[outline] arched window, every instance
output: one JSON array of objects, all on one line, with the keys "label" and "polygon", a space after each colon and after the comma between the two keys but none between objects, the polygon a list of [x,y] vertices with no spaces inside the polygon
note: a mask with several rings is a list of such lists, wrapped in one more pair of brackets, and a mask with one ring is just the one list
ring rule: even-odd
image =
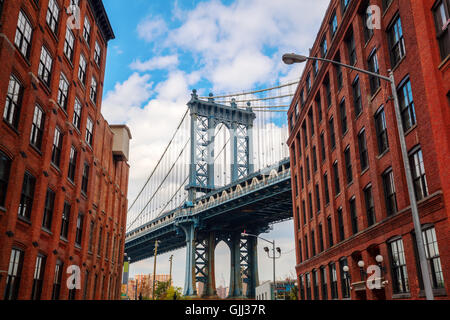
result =
[{"label": "arched window", "polygon": [[11,163],[11,159],[2,152],[0,150],[0,206],[4,207],[6,196],[8,183],[10,171]]}]

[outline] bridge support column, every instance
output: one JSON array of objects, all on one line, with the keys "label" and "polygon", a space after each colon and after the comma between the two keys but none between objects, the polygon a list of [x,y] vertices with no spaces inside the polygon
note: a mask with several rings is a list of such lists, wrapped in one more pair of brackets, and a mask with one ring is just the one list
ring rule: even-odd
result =
[{"label": "bridge support column", "polygon": [[240,252],[240,245],[241,237],[240,233],[236,232],[231,235],[230,244],[229,242],[230,250],[230,276],[229,293],[228,298],[242,297],[242,279],[241,275]]},{"label": "bridge support column", "polygon": [[195,244],[195,280],[200,282],[204,284],[202,292],[198,292],[198,295],[202,297],[216,297],[217,293],[215,283],[215,265],[214,261],[215,243],[216,235],[213,231],[206,234],[198,234]]},{"label": "bridge support column", "polygon": [[257,238],[253,237],[249,237],[246,244],[248,257],[247,264],[247,272],[246,276],[247,276],[246,280],[247,286],[246,294],[247,298],[253,299],[256,295],[255,290],[259,283],[258,270],[257,247]]},{"label": "bridge support column", "polygon": [[185,283],[183,293],[183,295],[188,296],[194,296],[197,294],[195,285],[194,281],[195,277],[194,246],[195,227],[193,222],[178,226],[184,231],[186,238],[186,260],[185,279]]}]

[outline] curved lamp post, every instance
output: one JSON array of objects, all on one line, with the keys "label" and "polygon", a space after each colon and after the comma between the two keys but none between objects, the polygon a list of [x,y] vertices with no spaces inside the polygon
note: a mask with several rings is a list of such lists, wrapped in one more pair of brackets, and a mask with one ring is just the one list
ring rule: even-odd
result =
[{"label": "curved lamp post", "polygon": [[411,173],[403,127],[396,86],[393,71],[389,69],[389,77],[385,76],[366,70],[358,68],[336,61],[322,58],[305,56],[292,53],[288,53],[283,55],[282,59],[284,63],[290,65],[296,63],[303,63],[309,60],[328,62],[340,66],[387,81],[391,84],[392,96],[393,96],[395,113],[403,163],[406,177],[407,185],[411,208],[412,216],[417,244],[423,282],[424,282],[425,295],[427,300],[434,300],[428,264],[426,257],[418,209],[414,188],[412,175]]}]

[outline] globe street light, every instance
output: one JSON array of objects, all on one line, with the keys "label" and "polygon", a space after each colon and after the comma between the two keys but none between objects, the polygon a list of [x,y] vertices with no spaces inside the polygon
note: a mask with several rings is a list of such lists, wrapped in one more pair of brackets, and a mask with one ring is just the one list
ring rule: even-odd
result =
[{"label": "globe street light", "polygon": [[[252,236],[272,244],[272,251],[273,253],[271,257],[270,254],[270,250],[268,247],[264,247],[264,251],[267,253],[268,257],[272,259],[273,261],[273,273],[274,293],[274,300],[277,300],[277,290],[276,283],[275,264],[275,260],[281,257],[281,250],[279,247],[275,248],[275,240],[271,241],[268,240],[253,234],[249,234],[244,231],[244,232],[240,235],[244,237]],[[275,252],[279,252],[277,257]]]},{"label": "globe street light", "polygon": [[382,79],[386,81],[390,82],[394,104],[399,139],[406,178],[412,216],[417,244],[422,276],[424,284],[425,294],[427,300],[433,300],[434,299],[428,265],[426,257],[417,203],[408,156],[400,108],[393,71],[389,69],[389,77],[385,76],[366,70],[358,68],[336,61],[322,58],[305,56],[292,53],[288,53],[283,55],[282,59],[285,64],[303,63],[308,60],[328,62],[337,65],[354,70],[358,72]]}]

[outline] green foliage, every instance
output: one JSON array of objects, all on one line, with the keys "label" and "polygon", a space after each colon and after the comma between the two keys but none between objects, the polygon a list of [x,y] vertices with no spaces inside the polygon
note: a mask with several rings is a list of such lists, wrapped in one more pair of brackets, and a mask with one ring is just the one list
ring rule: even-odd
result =
[{"label": "green foliage", "polygon": [[168,280],[167,282],[159,281],[157,282],[157,286],[154,293],[155,299],[156,300],[162,300],[166,299],[167,293],[168,290],[170,286]]},{"label": "green foliage", "polygon": [[289,294],[289,299],[292,300],[298,300],[298,290],[297,286],[293,286],[290,291]]},{"label": "green foliage", "polygon": [[185,298],[182,294],[182,288],[178,287],[174,287],[172,286],[170,287],[169,287],[166,293],[165,301],[166,300],[185,300]]}]

